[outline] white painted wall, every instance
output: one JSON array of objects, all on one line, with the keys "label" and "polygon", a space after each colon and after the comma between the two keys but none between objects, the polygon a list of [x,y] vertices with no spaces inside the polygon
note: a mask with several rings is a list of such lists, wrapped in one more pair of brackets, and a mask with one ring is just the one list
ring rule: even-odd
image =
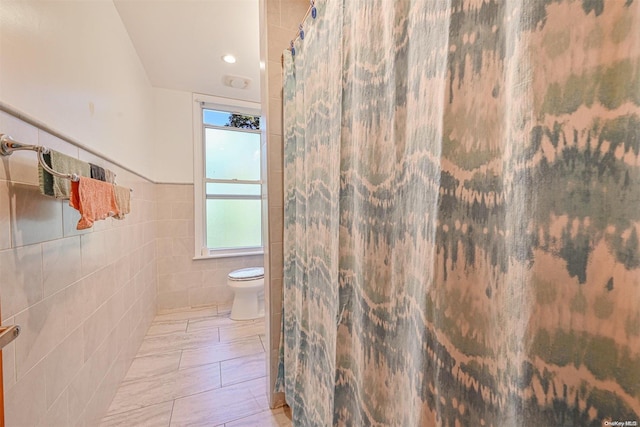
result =
[{"label": "white painted wall", "polygon": [[[0,0],[0,101],[90,148],[149,178],[154,179],[153,133],[154,94],[150,83],[114,5],[112,0],[68,1]],[[28,144],[37,141],[21,141]]]},{"label": "white painted wall", "polygon": [[164,183],[194,183],[193,172],[193,105],[192,94],[188,92],[158,88],[154,88],[155,119],[154,134],[154,181]]}]

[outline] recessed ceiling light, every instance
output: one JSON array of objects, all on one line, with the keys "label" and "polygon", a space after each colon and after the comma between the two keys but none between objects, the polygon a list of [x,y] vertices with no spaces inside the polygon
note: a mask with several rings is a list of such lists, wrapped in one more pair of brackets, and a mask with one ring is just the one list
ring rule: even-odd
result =
[{"label": "recessed ceiling light", "polygon": [[232,64],[236,62],[236,58],[232,55],[228,54],[222,57],[222,59],[224,62]]}]

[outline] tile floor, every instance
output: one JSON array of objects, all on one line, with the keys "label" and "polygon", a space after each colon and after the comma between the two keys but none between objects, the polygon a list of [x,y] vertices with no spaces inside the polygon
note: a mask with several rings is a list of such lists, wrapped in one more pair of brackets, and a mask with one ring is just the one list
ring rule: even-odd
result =
[{"label": "tile floor", "polygon": [[164,314],[156,316],[143,342],[106,415],[101,422],[102,427],[120,426],[171,427],[175,426],[276,427],[291,426],[290,417],[283,408],[269,410],[266,392],[265,331],[264,319],[252,321],[234,321],[229,319],[230,306],[219,306]]}]

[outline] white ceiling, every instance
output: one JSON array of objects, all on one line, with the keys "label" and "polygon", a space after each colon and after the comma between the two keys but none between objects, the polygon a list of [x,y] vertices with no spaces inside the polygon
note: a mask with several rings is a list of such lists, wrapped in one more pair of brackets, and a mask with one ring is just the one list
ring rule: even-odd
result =
[{"label": "white ceiling", "polygon": [[[113,0],[152,85],[158,87],[256,102],[260,102],[259,16],[259,0]],[[249,78],[251,82],[246,89],[236,89],[223,84],[227,75]],[[237,58],[236,64],[227,64],[221,60],[222,55],[231,53]]]}]

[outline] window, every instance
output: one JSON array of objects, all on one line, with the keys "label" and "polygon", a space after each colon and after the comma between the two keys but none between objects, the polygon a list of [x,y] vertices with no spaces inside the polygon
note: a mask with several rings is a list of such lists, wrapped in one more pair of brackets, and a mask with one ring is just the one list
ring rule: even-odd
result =
[{"label": "window", "polygon": [[198,110],[199,124],[201,135],[200,154],[200,178],[195,177],[200,184],[196,186],[196,199],[201,200],[202,219],[196,218],[196,247],[200,246],[198,257],[243,255],[262,252],[262,220],[261,139],[259,127],[259,117],[246,110],[240,111],[202,104]]}]

